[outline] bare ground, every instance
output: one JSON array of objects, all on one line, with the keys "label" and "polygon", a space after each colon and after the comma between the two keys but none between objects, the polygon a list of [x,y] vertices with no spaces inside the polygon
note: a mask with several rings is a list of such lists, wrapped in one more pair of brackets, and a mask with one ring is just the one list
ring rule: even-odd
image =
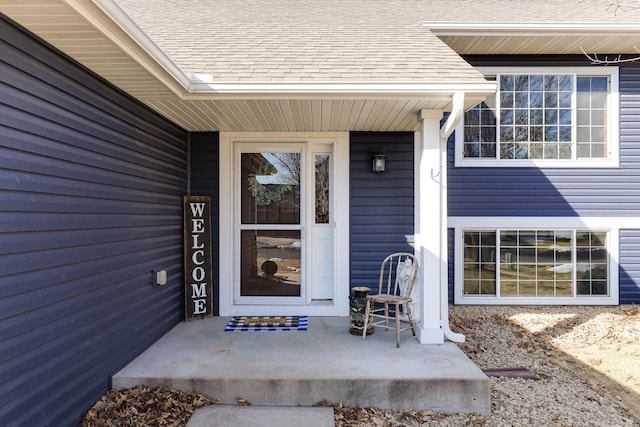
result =
[{"label": "bare ground", "polygon": [[[450,313],[452,329],[466,334],[466,342],[458,345],[482,369],[523,367],[534,373],[540,380],[502,377],[491,379],[492,397],[492,412],[490,416],[475,414],[444,414],[431,411],[391,410],[345,407],[339,403],[319,402],[321,406],[333,406],[336,426],[576,426],[640,426],[640,306],[592,307],[525,307],[451,306]],[[208,404],[216,404],[215,396],[208,397],[192,392],[186,393],[164,388],[137,387],[120,391],[110,391],[88,411],[80,426],[184,426],[195,409]],[[238,405],[251,405],[240,397]]]}]

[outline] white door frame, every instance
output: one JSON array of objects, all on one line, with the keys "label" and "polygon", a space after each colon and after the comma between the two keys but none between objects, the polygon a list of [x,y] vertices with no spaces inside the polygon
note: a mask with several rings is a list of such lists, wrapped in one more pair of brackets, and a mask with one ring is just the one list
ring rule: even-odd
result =
[{"label": "white door frame", "polygon": [[[240,315],[295,315],[328,316],[347,316],[349,304],[349,184],[349,140],[347,132],[220,132],[219,165],[220,206],[219,219],[219,281],[220,316]],[[333,300],[312,301],[298,304],[241,304],[234,300],[234,286],[239,279],[234,272],[234,255],[237,251],[234,245],[234,226],[237,219],[234,215],[234,174],[237,167],[234,163],[234,144],[244,142],[267,143],[332,143],[334,148],[333,157],[333,167],[334,175],[330,190],[334,196],[333,200],[335,204],[333,224],[335,235],[333,248],[334,282]]]}]

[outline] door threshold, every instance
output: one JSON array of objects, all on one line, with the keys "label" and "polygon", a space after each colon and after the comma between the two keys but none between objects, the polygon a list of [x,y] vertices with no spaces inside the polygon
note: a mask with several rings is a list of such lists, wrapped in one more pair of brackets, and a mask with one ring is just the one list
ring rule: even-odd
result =
[{"label": "door threshold", "polygon": [[307,305],[314,306],[331,306],[335,305],[334,301],[330,299],[321,299],[317,300],[313,300]]}]

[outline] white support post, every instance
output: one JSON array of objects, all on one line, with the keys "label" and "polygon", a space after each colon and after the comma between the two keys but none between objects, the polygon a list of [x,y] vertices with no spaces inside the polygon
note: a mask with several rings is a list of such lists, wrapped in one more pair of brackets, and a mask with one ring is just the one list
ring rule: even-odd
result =
[{"label": "white support post", "polygon": [[416,247],[419,251],[420,272],[417,284],[419,297],[418,306],[420,321],[416,331],[418,340],[422,344],[444,344],[444,331],[442,327],[441,299],[446,297],[446,289],[442,289],[442,262],[447,263],[446,254],[441,253],[441,241],[448,238],[442,235],[442,221],[446,221],[446,217],[442,218],[441,206],[443,189],[441,185],[442,174],[440,170],[441,153],[440,134],[440,122],[443,116],[443,110],[425,110],[420,111],[419,120],[420,124],[419,141],[416,159],[416,188],[415,192],[416,210]]}]

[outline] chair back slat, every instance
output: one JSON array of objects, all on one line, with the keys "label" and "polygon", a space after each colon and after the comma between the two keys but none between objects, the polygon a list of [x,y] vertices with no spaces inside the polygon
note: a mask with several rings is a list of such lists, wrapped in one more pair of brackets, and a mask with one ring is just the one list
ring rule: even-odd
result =
[{"label": "chair back slat", "polygon": [[418,269],[417,259],[413,254],[402,252],[392,254],[386,257],[382,263],[380,268],[379,285],[378,293],[401,296],[405,297],[411,294],[415,281]]}]

